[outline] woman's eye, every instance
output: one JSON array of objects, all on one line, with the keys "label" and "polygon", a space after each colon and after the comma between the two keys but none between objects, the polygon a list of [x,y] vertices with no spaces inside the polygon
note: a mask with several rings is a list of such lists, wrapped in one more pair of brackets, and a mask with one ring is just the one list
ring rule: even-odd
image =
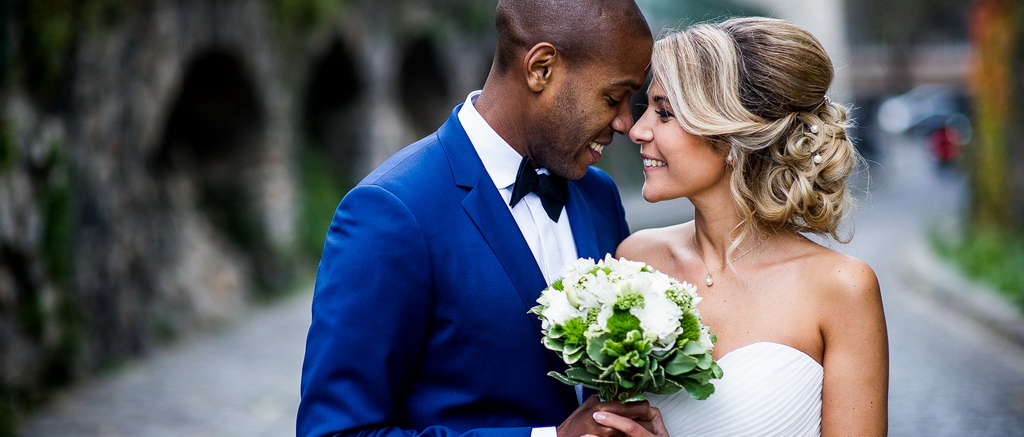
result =
[{"label": "woman's eye", "polygon": [[665,118],[669,118],[674,117],[674,114],[673,114],[667,110],[663,109],[659,109],[655,110],[656,115],[657,113],[660,117]]}]

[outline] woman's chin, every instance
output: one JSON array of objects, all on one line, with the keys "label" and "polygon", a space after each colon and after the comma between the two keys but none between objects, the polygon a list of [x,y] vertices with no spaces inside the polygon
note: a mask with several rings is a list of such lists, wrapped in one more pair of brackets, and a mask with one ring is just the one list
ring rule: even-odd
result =
[{"label": "woman's chin", "polygon": [[643,199],[649,203],[655,203],[662,200],[655,190],[651,189],[645,182],[641,192]]}]

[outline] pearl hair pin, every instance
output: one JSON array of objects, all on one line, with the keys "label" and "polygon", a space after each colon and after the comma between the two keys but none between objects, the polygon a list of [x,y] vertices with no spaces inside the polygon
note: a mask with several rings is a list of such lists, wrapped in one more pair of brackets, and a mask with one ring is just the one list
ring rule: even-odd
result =
[{"label": "pearl hair pin", "polygon": [[823,159],[821,155],[819,154],[814,154],[812,158],[813,162],[817,164],[822,162]]},{"label": "pearl hair pin", "polygon": [[811,133],[815,134],[819,132],[819,126],[815,124],[813,125],[811,125],[810,128],[809,127]]}]

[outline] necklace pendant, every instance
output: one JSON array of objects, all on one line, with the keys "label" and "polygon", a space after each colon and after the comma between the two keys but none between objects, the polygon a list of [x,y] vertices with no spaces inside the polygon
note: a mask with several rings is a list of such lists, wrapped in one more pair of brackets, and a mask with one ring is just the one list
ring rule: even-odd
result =
[{"label": "necklace pendant", "polygon": [[711,275],[709,274],[707,274],[705,281],[704,281],[707,286],[712,286],[714,282],[714,281]]}]

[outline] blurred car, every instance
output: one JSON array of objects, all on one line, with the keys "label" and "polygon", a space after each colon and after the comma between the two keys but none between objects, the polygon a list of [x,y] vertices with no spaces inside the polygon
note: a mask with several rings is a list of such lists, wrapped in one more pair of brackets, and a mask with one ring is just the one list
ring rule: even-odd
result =
[{"label": "blurred car", "polygon": [[925,138],[930,158],[940,164],[950,164],[960,159],[963,149],[970,141],[972,130],[969,115],[969,104],[965,91],[952,86],[933,84],[927,84],[916,87],[905,93],[887,98],[879,105],[876,117],[877,124],[882,131],[892,134],[905,134],[919,136]]},{"label": "blurred car", "polygon": [[968,104],[966,94],[963,90],[952,86],[936,84],[925,84],[914,88],[905,93],[887,98],[880,104],[876,115],[878,125],[883,131],[894,134],[903,134],[908,133],[926,136],[930,134],[940,127],[947,124],[949,119],[955,115],[968,113]]}]

